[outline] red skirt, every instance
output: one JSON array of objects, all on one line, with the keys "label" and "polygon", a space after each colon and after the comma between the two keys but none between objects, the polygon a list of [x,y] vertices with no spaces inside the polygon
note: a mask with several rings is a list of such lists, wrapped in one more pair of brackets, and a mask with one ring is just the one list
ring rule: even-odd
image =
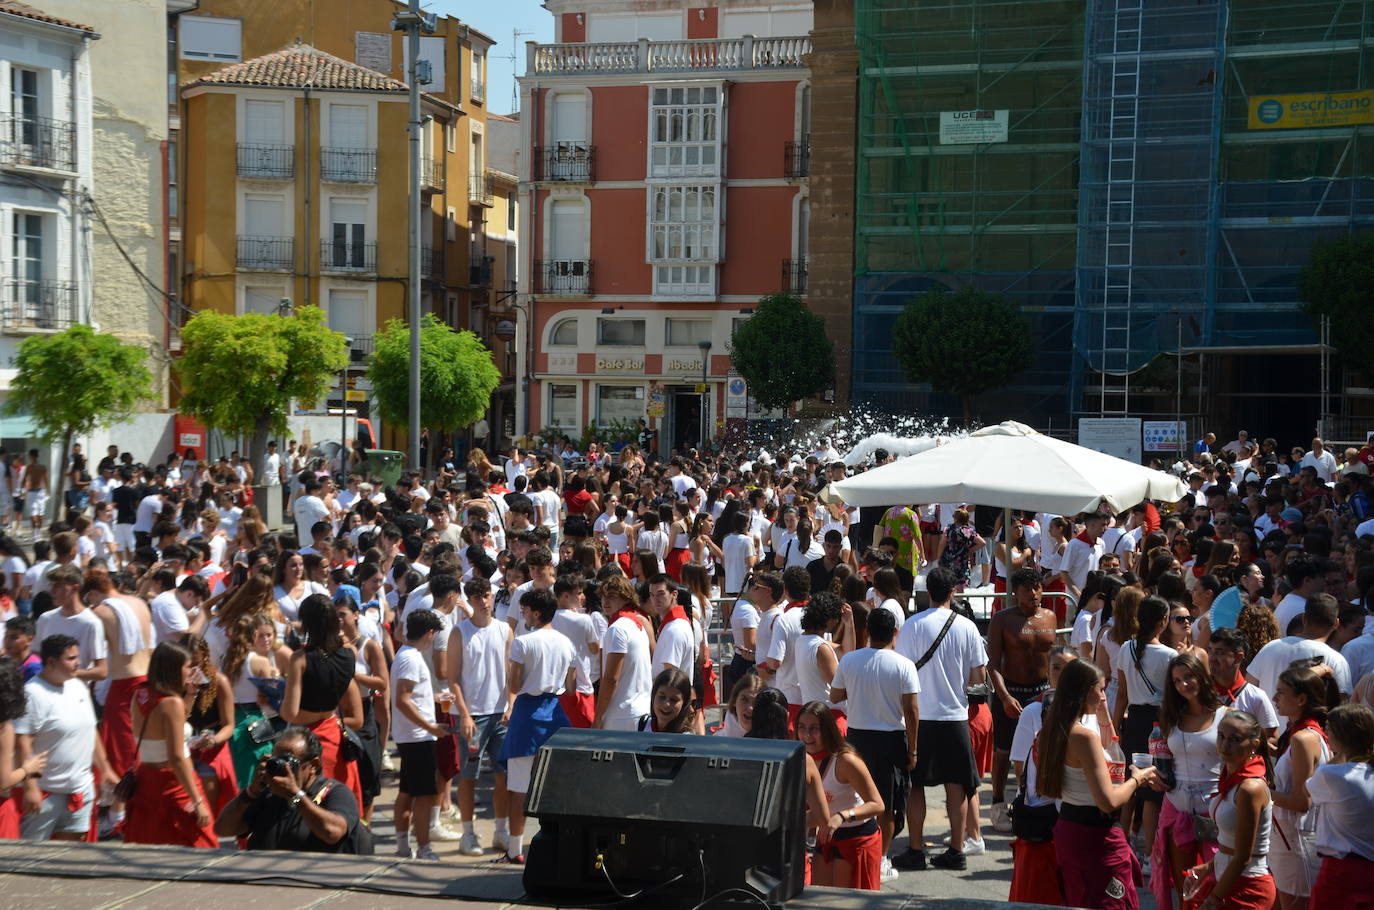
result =
[{"label": "red skirt", "polygon": [[595,714],[595,700],[593,694],[566,691],[558,696],[559,702],[568,718],[572,727],[577,728],[588,729],[592,727]]},{"label": "red skirt", "polygon": [[342,783],[352,791],[359,807],[363,806],[360,778],[356,762],[347,758],[341,748],[343,736],[343,722],[336,716],[332,715],[307,726],[319,739],[322,751],[321,760],[324,775]]},{"label": "red skirt", "polygon": [[1374,907],[1374,891],[1370,888],[1374,879],[1374,860],[1352,855],[1345,858],[1324,857],[1311,893],[1310,906],[1324,910],[1369,910]]},{"label": "red skirt", "polygon": [[[1277,890],[1271,874],[1267,873],[1261,876],[1250,877],[1242,876],[1238,880],[1230,895],[1224,898],[1218,898],[1218,910],[1269,910],[1276,905]],[[1196,910],[1212,893],[1216,885],[1215,878],[1209,878],[1202,888],[1189,900],[1184,902],[1184,910]],[[1329,906],[1337,906],[1325,904],[1310,904],[1325,910]],[[1347,904],[1352,907],[1357,905]]]},{"label": "red skirt", "polygon": [[0,798],[0,840],[17,840],[20,835],[20,827],[22,796],[23,788],[14,788],[7,798]]},{"label": "red skirt", "polygon": [[110,764],[117,775],[122,776],[138,764],[137,742],[132,723],[131,704],[135,690],[146,682],[146,676],[138,676],[112,681],[105,700],[100,729],[100,738]]},{"label": "red skirt", "polygon": [[1059,870],[1053,842],[1034,843],[1017,838],[1012,841],[1013,865],[1012,878],[1008,900],[1012,902],[1040,904],[1051,906],[1064,906],[1064,897],[1059,878]]},{"label": "red skirt", "polygon": [[992,763],[994,748],[992,715],[987,703],[970,704],[968,711],[970,738],[979,775],[981,777],[989,773]]},{"label": "red skirt", "polygon": [[631,558],[628,552],[614,554],[614,559],[621,567],[627,577],[632,577],[631,562]]},{"label": "red skirt", "polygon": [[1069,821],[1061,816],[1054,828],[1053,843],[1064,894],[1064,905],[1092,910],[1139,910],[1137,887],[1143,883],[1140,861],[1131,849],[1121,826],[1101,827]]},{"label": "red skirt", "polygon": [[671,549],[666,556],[664,561],[666,573],[677,582],[681,582],[681,569],[690,559],[690,550],[685,548]]},{"label": "red skirt", "polygon": [[704,708],[716,706],[720,704],[716,689],[718,678],[713,662],[708,658],[701,667],[701,684],[702,706]]},{"label": "red skirt", "polygon": [[839,840],[832,840],[821,849],[823,855],[833,862],[837,859],[842,859],[852,867],[852,878],[846,887],[854,889],[877,891],[881,889],[882,834],[879,829],[869,835]]},{"label": "red skirt", "polygon": [[[1046,600],[1046,605],[1053,609],[1056,615],[1059,627],[1063,627],[1066,623],[1067,613],[1067,599],[1062,597],[1053,597]],[[1051,580],[1045,582],[1042,589],[1044,593],[1066,591],[1066,585],[1062,577],[1056,574]]]},{"label": "red skirt", "polygon": [[[218,840],[211,826],[199,827],[191,807],[192,800],[171,768],[146,765],[139,765],[137,772],[137,790],[127,808],[127,815],[124,825],[124,843],[173,845],[214,849],[218,847]],[[199,797],[203,800],[204,796],[197,779],[196,786]]]},{"label": "red skirt", "polygon": [[219,784],[219,796],[214,810],[216,815],[235,797],[238,791],[238,785],[231,752],[226,742],[205,750],[198,750],[192,754],[195,762],[207,766]]}]

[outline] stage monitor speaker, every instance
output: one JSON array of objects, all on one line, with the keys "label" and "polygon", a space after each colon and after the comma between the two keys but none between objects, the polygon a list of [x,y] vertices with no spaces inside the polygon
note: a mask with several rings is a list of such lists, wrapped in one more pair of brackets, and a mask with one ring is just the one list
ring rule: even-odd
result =
[{"label": "stage monitor speaker", "polygon": [[791,741],[622,732],[565,728],[549,739],[536,757],[525,811],[540,821],[540,832],[530,843],[524,875],[525,891],[538,900],[612,901],[639,893],[652,896],[655,907],[692,907],[711,897],[710,906],[764,902],[776,906],[802,892],[805,842],[805,766],[801,744]]}]

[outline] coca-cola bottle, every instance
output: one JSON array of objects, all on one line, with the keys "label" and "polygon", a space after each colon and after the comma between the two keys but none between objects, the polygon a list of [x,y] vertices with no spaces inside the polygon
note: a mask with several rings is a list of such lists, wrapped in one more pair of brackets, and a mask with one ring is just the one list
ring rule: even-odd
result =
[{"label": "coca-cola bottle", "polygon": [[1174,757],[1158,724],[1155,724],[1148,742],[1148,751],[1152,758],[1152,763],[1158,772],[1161,780],[1165,787],[1171,789],[1176,786]]},{"label": "coca-cola bottle", "polygon": [[1118,736],[1113,736],[1107,752],[1107,758],[1108,768],[1111,779],[1114,784],[1122,784],[1126,778],[1126,761]]}]

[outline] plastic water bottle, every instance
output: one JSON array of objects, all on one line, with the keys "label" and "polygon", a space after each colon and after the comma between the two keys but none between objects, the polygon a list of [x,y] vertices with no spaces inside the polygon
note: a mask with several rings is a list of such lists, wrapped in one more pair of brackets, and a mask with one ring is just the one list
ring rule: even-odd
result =
[{"label": "plastic water bottle", "polygon": [[1171,790],[1176,785],[1174,757],[1158,724],[1155,724],[1149,739],[1148,751],[1152,758],[1152,763],[1158,772],[1162,783]]},{"label": "plastic water bottle", "polygon": [[1107,760],[1108,768],[1111,779],[1114,784],[1123,784],[1126,778],[1126,760],[1118,736],[1113,736],[1110,746],[1107,751]]}]

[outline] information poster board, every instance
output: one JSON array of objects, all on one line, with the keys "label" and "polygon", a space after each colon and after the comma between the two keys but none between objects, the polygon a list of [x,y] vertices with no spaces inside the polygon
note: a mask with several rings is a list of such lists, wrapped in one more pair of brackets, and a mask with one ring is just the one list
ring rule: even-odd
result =
[{"label": "information poster board", "polygon": [[1086,448],[1115,456],[1136,464],[1142,463],[1142,421],[1138,418],[1080,418],[1079,423],[1078,444]]},{"label": "information poster board", "polygon": [[1187,440],[1186,421],[1143,421],[1144,448],[1145,452],[1162,452],[1177,453],[1187,451]]}]

